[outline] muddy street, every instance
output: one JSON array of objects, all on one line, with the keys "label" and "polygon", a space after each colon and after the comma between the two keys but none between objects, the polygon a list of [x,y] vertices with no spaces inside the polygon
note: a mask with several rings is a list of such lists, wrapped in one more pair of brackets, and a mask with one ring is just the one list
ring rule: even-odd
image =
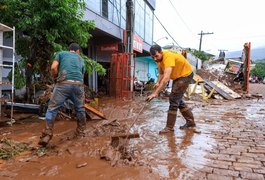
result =
[{"label": "muddy street", "polygon": [[[144,97],[139,97],[134,100],[118,100],[106,98],[100,100],[98,108],[106,115],[107,120],[102,120],[94,115],[87,123],[86,137],[82,139],[74,139],[73,135],[76,125],[74,120],[62,119],[56,120],[54,136],[48,148],[40,148],[37,143],[45,121],[34,117],[19,121],[12,126],[1,125],[0,130],[1,140],[9,140],[27,144],[28,148],[9,160],[0,160],[0,166],[1,170],[0,175],[1,179],[84,179],[88,177],[92,179],[237,179],[264,179],[265,171],[265,133],[265,101],[255,99],[235,100],[231,101],[221,100],[211,100],[207,102],[187,100],[187,104],[192,107],[197,125],[195,129],[183,130],[178,128],[186,122],[179,113],[174,134],[159,135],[159,131],[165,126],[168,107],[168,100],[162,98],[153,100],[145,106]],[[124,134],[136,118],[138,118],[130,130],[131,134],[138,133],[140,138],[130,138],[122,152],[110,146],[112,136],[116,134]],[[143,108],[141,114],[138,113]]]}]

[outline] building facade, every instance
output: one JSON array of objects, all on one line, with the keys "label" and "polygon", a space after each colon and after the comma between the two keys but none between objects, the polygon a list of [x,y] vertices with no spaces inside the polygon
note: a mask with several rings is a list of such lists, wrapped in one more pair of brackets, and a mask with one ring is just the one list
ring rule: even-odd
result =
[{"label": "building facade", "polygon": [[[150,47],[153,43],[153,28],[154,20],[155,0],[87,0],[86,3],[87,9],[85,13],[84,20],[94,20],[95,22],[96,29],[90,32],[93,36],[88,43],[88,48],[84,52],[88,57],[103,65],[104,68],[109,69],[111,60],[112,54],[116,52],[128,52],[127,47],[129,43],[127,37],[130,30],[132,30],[133,36],[133,52],[136,53],[136,75],[137,79],[145,81],[149,79],[151,74],[156,74],[153,72],[149,72],[150,63],[152,67],[154,62],[149,58],[142,58],[148,56]],[[96,91],[101,87],[101,83],[95,71],[87,80],[90,87],[91,88]],[[129,12],[132,12],[132,20],[130,20]]]}]

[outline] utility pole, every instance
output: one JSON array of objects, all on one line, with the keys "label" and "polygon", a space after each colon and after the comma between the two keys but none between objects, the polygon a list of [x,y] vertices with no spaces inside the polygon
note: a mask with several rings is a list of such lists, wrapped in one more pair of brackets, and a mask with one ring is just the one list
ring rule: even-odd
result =
[{"label": "utility pole", "polygon": [[202,37],[204,35],[215,34],[213,32],[211,33],[207,32],[209,33],[204,33],[201,29],[201,32],[197,35],[200,35],[200,42],[199,47],[199,51],[201,51]]},{"label": "utility pole", "polygon": [[134,75],[134,73],[135,71],[130,69],[129,72],[127,67],[134,67],[135,69],[135,64],[133,52],[133,48],[134,30],[134,18],[135,20],[134,7],[133,0],[127,0],[126,3],[126,32],[127,36],[126,37],[127,45],[126,50],[125,52],[129,54],[129,58],[128,63],[126,67],[127,71],[126,72],[126,77],[130,77],[130,82],[126,81],[127,86],[129,84],[131,94],[133,94]]},{"label": "utility pole", "polygon": [[126,31],[127,37],[126,36],[127,40],[126,38],[127,43],[126,52],[129,53],[133,53],[133,42],[134,26],[134,12],[133,1],[131,0],[127,0],[126,3],[126,10],[127,14],[126,21]]},{"label": "utility pole", "polygon": [[251,49],[251,42],[248,42],[244,44],[244,52],[243,50],[244,54],[243,59],[244,65],[244,69],[243,74],[244,72],[244,77],[243,90],[247,93],[249,93],[249,81],[250,73],[251,55],[250,57]]}]

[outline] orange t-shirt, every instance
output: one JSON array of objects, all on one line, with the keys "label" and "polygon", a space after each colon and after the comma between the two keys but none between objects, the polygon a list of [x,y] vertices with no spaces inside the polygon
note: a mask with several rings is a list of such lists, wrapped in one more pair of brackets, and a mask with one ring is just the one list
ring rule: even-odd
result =
[{"label": "orange t-shirt", "polygon": [[186,77],[191,74],[193,70],[191,65],[188,61],[183,55],[165,50],[164,52],[163,50],[163,57],[162,61],[157,63],[158,66],[163,70],[164,70],[169,67],[173,67],[172,72],[170,76],[171,79],[174,80],[181,77]]}]

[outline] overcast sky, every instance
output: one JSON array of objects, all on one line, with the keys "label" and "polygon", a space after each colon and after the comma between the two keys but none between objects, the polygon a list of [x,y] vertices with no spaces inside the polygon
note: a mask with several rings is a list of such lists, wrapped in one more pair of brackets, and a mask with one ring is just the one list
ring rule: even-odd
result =
[{"label": "overcast sky", "polygon": [[[214,33],[209,35],[204,35],[202,38],[202,50],[213,54],[218,55],[220,49],[231,51],[242,50],[244,43],[251,42],[251,48],[265,46],[265,27],[264,18],[265,16],[263,0],[254,0],[250,1],[246,0],[169,0],[157,0],[156,5],[155,14],[170,34],[168,35],[155,18],[154,31],[154,39],[160,46],[168,45],[173,43],[176,44],[170,37],[171,35],[182,48],[189,47],[199,49],[200,36],[198,34],[202,31],[205,33]],[[166,35],[168,39],[164,38]]]}]

